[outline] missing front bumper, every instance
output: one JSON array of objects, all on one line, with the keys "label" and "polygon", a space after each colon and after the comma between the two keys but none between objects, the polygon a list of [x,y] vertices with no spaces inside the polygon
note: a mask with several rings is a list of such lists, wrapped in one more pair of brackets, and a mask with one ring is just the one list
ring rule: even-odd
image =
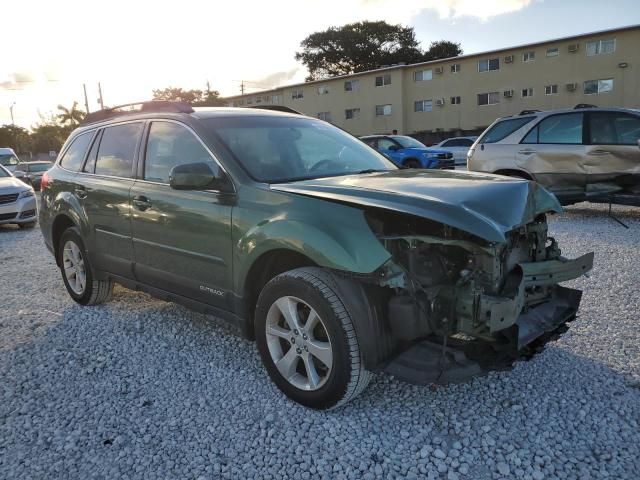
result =
[{"label": "missing front bumper", "polygon": [[550,340],[567,330],[567,323],[575,318],[579,307],[582,291],[556,286],[550,299],[546,302],[528,310],[520,315],[513,326],[505,331],[501,342],[492,343],[477,341],[462,341],[450,339],[447,346],[428,340],[413,343],[380,369],[385,372],[410,383],[421,384],[442,384],[463,382],[489,371],[510,368],[515,360],[527,358],[540,349]]}]

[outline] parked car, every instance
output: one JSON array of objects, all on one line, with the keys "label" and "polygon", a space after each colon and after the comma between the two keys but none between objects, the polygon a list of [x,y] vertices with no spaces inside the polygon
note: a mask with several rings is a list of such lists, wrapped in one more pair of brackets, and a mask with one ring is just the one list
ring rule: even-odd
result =
[{"label": "parked car", "polygon": [[42,176],[53,164],[52,162],[42,161],[35,161],[33,162],[20,162],[15,168],[14,174],[18,172],[22,172],[23,176],[21,180],[30,185],[37,191],[39,191]]},{"label": "parked car", "polygon": [[16,224],[23,228],[29,228],[34,226],[37,220],[37,207],[33,188],[16,179],[6,168],[0,165],[0,224]]},{"label": "parked car", "polygon": [[476,136],[469,136],[467,137],[455,137],[449,138],[433,146],[433,147],[449,151],[452,153],[456,165],[466,165],[467,155],[470,148],[478,137]]},{"label": "parked car", "polygon": [[255,340],[268,374],[285,395],[304,405],[320,409],[335,407],[355,397],[367,386],[371,372],[384,370],[414,383],[459,381],[492,368],[500,368],[545,340],[577,314],[581,292],[557,284],[586,273],[592,266],[593,253],[571,261],[561,256],[557,242],[547,235],[546,213],[561,211],[556,199],[536,183],[496,176],[432,170],[398,169],[393,163],[349,134],[323,121],[299,115],[263,110],[217,108],[193,109],[184,103],[146,102],[137,111],[107,110],[93,113],[69,136],[55,165],[43,176],[40,221],[45,243],[54,256],[69,295],[81,305],[94,305],[109,300],[114,282],[223,318]]},{"label": "parked car", "polygon": [[500,118],[489,127],[471,147],[468,158],[468,170],[495,173],[534,180],[555,193],[562,203],[570,203],[614,195],[629,194],[640,198],[640,110],[613,108],[578,107],[576,108],[541,112],[529,111],[510,117]]},{"label": "parked car", "polygon": [[417,140],[409,136],[393,135],[370,135],[359,138],[368,145],[382,153],[391,160],[398,166],[409,168],[442,169],[454,169],[453,154],[446,150],[427,147]]}]

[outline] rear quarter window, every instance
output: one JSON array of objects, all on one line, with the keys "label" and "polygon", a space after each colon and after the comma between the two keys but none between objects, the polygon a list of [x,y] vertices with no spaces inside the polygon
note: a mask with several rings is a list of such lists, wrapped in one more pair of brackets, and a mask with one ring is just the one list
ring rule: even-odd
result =
[{"label": "rear quarter window", "polygon": [[479,143],[483,144],[488,143],[494,143],[502,140],[523,126],[531,122],[536,117],[531,116],[529,117],[522,117],[503,120],[493,125],[480,139]]},{"label": "rear quarter window", "polygon": [[79,171],[81,167],[88,147],[94,132],[92,131],[78,135],[72,142],[61,158],[60,165],[64,168],[73,171]]}]

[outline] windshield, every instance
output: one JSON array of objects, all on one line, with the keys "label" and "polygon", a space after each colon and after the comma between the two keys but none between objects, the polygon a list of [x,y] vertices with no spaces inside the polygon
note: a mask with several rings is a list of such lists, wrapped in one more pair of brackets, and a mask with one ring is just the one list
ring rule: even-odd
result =
[{"label": "windshield", "polygon": [[0,166],[0,178],[8,177],[12,176],[11,175],[7,170]]},{"label": "windshield", "polygon": [[426,146],[417,140],[411,137],[403,136],[392,136],[391,138],[401,144],[402,148],[426,148]]},{"label": "windshield", "polygon": [[18,164],[19,162],[18,158],[15,155],[11,154],[0,154],[0,165],[5,166],[13,166]]},{"label": "windshield", "polygon": [[44,163],[40,164],[30,164],[29,167],[29,171],[32,172],[43,172],[48,170],[51,168],[52,164],[48,163]]},{"label": "windshield", "polygon": [[272,183],[351,174],[362,172],[393,170],[398,169],[392,163],[357,139],[337,128],[323,121],[300,117],[279,117],[246,116],[234,118],[213,118],[206,120],[211,131],[220,139],[252,177],[261,182]]}]

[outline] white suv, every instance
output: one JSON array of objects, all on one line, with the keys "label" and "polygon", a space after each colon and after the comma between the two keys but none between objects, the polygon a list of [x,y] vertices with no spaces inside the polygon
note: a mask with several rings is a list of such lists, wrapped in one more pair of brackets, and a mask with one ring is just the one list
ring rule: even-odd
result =
[{"label": "white suv", "polygon": [[479,137],[469,151],[467,159],[468,170],[493,173],[535,180],[556,194],[561,202],[566,204],[584,200],[605,198],[612,195],[628,194],[640,196],[640,110],[613,108],[600,108],[580,105],[573,109],[546,111],[524,111],[517,115],[498,119]]}]

